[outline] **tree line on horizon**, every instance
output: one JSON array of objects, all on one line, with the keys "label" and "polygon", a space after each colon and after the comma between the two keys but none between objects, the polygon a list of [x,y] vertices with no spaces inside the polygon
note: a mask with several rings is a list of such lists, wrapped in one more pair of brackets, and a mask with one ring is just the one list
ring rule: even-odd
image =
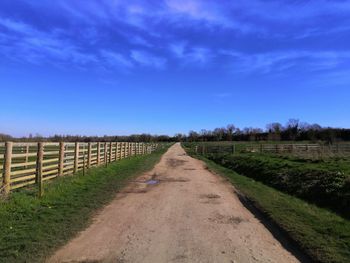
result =
[{"label": "tree line on horizon", "polygon": [[174,142],[181,141],[185,142],[202,141],[314,141],[312,142],[323,141],[329,143],[340,141],[350,141],[350,129],[342,128],[323,127],[317,124],[309,124],[295,119],[291,119],[284,125],[277,122],[271,123],[266,125],[266,129],[248,127],[241,129],[232,124],[227,125],[226,127],[216,128],[212,130],[191,131],[187,134],[183,134],[179,133],[173,136],[165,135],[137,134],[126,136],[91,136],[69,135],[57,135],[45,137],[38,134],[25,137],[13,137],[9,135],[0,133],[0,141],[10,141],[33,142],[41,141],[58,142],[62,141],[69,142],[73,142],[77,141],[84,142],[108,142],[112,141],[129,142]]},{"label": "tree line on horizon", "polygon": [[243,129],[241,129],[232,124],[226,126],[221,128],[216,128],[213,130],[201,130],[200,132],[190,131],[186,139],[188,141],[311,141],[315,142],[320,141],[331,143],[338,141],[350,141],[350,129],[342,128],[323,127],[318,124],[311,124],[294,119],[290,119],[285,125],[277,122],[267,124],[265,129],[248,127]]}]

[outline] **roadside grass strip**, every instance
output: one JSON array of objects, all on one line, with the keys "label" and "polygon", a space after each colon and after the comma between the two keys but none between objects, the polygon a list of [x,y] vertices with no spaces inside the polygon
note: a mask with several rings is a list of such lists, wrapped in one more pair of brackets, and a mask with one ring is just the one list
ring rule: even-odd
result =
[{"label": "roadside grass strip", "polygon": [[91,168],[84,175],[80,172],[71,176],[60,177],[45,184],[45,195],[38,199],[35,187],[22,189],[11,193],[8,200],[0,200],[0,262],[42,262],[56,249],[63,245],[80,231],[88,226],[94,213],[112,200],[120,189],[132,178],[152,169],[167,149],[163,148],[158,150],[151,154],[138,156],[121,160],[110,164],[106,167]]}]

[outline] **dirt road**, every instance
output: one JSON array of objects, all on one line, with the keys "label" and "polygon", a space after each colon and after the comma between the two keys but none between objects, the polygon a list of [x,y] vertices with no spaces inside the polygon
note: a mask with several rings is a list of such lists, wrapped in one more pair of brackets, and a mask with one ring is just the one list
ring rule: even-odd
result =
[{"label": "dirt road", "polygon": [[281,245],[264,226],[243,206],[234,192],[233,187],[220,177],[209,172],[201,162],[186,155],[180,144],[174,144],[152,171],[138,178],[117,195],[115,199],[98,214],[91,225],[53,255],[49,262],[150,262],[154,263],[163,262],[261,262],[299,262],[291,253],[284,249]]}]

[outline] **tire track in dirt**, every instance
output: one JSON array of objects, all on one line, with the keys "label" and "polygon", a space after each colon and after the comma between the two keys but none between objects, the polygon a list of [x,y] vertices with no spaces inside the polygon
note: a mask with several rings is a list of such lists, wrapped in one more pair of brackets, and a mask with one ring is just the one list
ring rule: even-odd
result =
[{"label": "tire track in dirt", "polygon": [[247,210],[238,199],[232,186],[222,178],[205,169],[203,163],[186,155],[180,144],[175,144],[167,152],[153,170],[139,177],[117,194],[115,199],[96,215],[91,225],[53,255],[47,262],[197,262],[287,262],[300,262],[294,256],[281,245],[256,217]]}]

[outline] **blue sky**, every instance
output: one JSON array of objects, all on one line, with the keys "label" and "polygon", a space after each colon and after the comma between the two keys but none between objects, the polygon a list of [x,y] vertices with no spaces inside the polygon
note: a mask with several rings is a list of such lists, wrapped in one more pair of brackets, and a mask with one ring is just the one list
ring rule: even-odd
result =
[{"label": "blue sky", "polygon": [[232,123],[240,127],[264,127],[267,123],[276,121],[285,123],[290,117],[327,126],[350,127],[350,1],[338,0],[248,0],[225,1],[173,0],[158,1],[80,0],[0,0],[0,132],[19,136],[38,133],[43,135],[64,134],[103,135],[141,133],[172,134],[191,130],[210,129]]}]

